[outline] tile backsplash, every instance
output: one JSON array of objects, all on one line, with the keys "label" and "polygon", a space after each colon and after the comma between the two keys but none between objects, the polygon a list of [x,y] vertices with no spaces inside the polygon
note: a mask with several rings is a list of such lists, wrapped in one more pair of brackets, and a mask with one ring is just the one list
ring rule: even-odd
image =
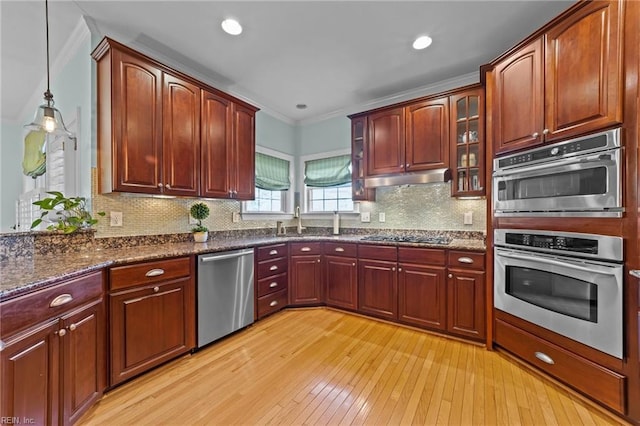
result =
[{"label": "tile backsplash", "polygon": [[[371,212],[371,223],[361,223],[358,215],[342,215],[341,226],[352,228],[442,230],[486,231],[486,213],[485,200],[459,200],[450,197],[450,183],[435,184],[382,188],[377,188],[376,202],[362,202],[360,208],[361,212]],[[96,169],[92,169],[92,206],[94,212],[102,211],[106,212],[106,216],[99,219],[96,229],[96,237],[106,237],[184,233],[189,232],[193,225],[189,224],[189,208],[195,199],[183,198],[156,198],[132,195],[111,194],[101,195],[97,193]],[[275,220],[241,220],[237,223],[232,221],[233,213],[240,212],[241,202],[232,200],[200,200],[208,203],[212,214],[202,223],[212,231],[221,231],[266,228],[275,228]],[[109,226],[109,215],[111,211],[123,212],[123,227],[113,227]],[[303,225],[317,227],[331,226],[332,218],[322,219],[303,219]],[[463,225],[463,212],[473,212],[473,225]],[[386,214],[386,221],[382,223],[378,221],[380,211]],[[295,226],[295,221],[285,221],[285,226]]]}]

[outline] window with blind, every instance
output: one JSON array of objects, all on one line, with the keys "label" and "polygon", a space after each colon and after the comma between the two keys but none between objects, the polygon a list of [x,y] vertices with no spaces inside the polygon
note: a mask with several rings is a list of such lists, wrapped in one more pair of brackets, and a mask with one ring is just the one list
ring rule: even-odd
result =
[{"label": "window with blind", "polygon": [[288,209],[289,192],[291,185],[291,179],[290,160],[273,155],[269,155],[261,152],[256,152],[255,171],[255,181],[256,188],[254,200],[244,202],[243,207],[243,211],[247,213],[285,213]]},{"label": "window with blind", "polygon": [[309,160],[304,162],[304,180],[306,196],[306,211],[309,213],[342,212],[353,212],[355,207],[352,199],[351,172],[351,154],[342,155]]}]

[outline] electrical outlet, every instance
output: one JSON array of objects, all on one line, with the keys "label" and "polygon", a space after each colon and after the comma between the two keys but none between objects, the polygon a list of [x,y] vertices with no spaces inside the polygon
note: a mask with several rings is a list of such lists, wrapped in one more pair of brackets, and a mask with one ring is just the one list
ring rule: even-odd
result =
[{"label": "electrical outlet", "polygon": [[115,227],[122,227],[123,225],[123,213],[121,212],[111,211],[110,214],[110,226]]},{"label": "electrical outlet", "polygon": [[235,223],[239,222],[241,217],[239,212],[232,212],[232,222]]},{"label": "electrical outlet", "polygon": [[379,221],[380,223],[384,223],[386,220],[386,214],[383,212],[379,212]]},{"label": "electrical outlet", "polygon": [[370,212],[361,212],[360,214],[361,218],[361,222],[370,222]]},{"label": "electrical outlet", "polygon": [[467,212],[466,211],[463,215],[463,224],[466,225],[472,225],[473,223],[473,212],[471,211]]}]

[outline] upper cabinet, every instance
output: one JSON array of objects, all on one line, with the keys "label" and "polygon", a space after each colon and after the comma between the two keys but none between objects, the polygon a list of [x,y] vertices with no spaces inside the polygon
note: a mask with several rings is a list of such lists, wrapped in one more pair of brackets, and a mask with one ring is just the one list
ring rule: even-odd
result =
[{"label": "upper cabinet", "polygon": [[351,123],[352,147],[352,199],[356,201],[375,201],[375,189],[366,188],[365,183],[365,167],[366,163],[365,152],[365,148],[367,137],[367,116],[352,119]]},{"label": "upper cabinet", "polygon": [[447,96],[439,99],[429,100],[410,105],[405,108],[406,131],[405,136],[405,154],[404,163],[405,171],[418,171],[448,167],[449,159],[449,100]]},{"label": "upper cabinet", "polygon": [[367,158],[366,177],[371,176],[400,173],[404,171],[405,145],[405,124],[404,109],[400,107],[373,113],[368,116],[368,125]]},{"label": "upper cabinet", "polygon": [[253,199],[254,157],[255,150],[254,119],[256,108],[159,63],[106,37],[91,54],[97,62],[98,94],[98,147],[99,189],[100,193],[119,192],[222,198]]},{"label": "upper cabinet", "polygon": [[552,26],[542,36],[519,48],[496,64],[493,71],[493,90],[492,113],[494,149],[495,153],[502,153],[579,135],[622,123],[622,24],[621,1],[590,1]]}]

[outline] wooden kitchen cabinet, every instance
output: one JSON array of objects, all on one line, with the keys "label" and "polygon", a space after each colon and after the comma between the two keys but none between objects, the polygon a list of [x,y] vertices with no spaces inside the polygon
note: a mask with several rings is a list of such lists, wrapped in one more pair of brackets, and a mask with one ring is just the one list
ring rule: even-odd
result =
[{"label": "wooden kitchen cabinet", "polygon": [[407,248],[401,246],[398,251],[399,262],[398,269],[398,318],[401,322],[420,327],[444,331],[446,327],[447,314],[446,273],[446,261],[445,250],[437,249]]},{"label": "wooden kitchen cabinet", "polygon": [[398,316],[398,291],[397,262],[397,248],[393,246],[384,246],[365,244],[358,244],[358,312],[387,319],[396,320]]},{"label": "wooden kitchen cabinet", "polygon": [[351,147],[352,157],[352,199],[355,201],[375,201],[375,189],[366,187],[365,178],[365,170],[367,162],[366,156],[367,134],[367,116],[354,118],[351,121],[351,129],[352,143]]},{"label": "wooden kitchen cabinet", "polygon": [[[111,359],[110,386],[115,385],[188,351],[195,347],[195,307],[193,265],[192,258],[185,257],[169,260],[167,270],[162,269],[163,261],[149,262],[111,268],[110,285],[110,327]],[[138,279],[130,279],[130,277],[142,277]]]},{"label": "wooden kitchen cabinet", "polygon": [[450,333],[478,340],[484,339],[486,333],[485,320],[486,315],[485,306],[485,287],[484,254],[480,253],[450,250],[448,254],[447,309],[447,329]]},{"label": "wooden kitchen cabinet", "polygon": [[497,63],[493,71],[494,89],[492,117],[495,153],[502,153],[584,134],[622,123],[622,37],[621,0],[587,2],[546,31],[543,36],[518,49]]},{"label": "wooden kitchen cabinet", "polygon": [[0,354],[1,397],[0,416],[27,419],[33,424],[71,424],[100,398],[106,386],[106,352],[105,325],[102,272],[96,272],[65,281],[53,287],[3,302],[0,306],[3,315],[2,338],[4,346]]},{"label": "wooden kitchen cabinet", "polygon": [[168,67],[113,40],[105,38],[92,53],[98,67],[98,147],[99,189],[100,193],[121,192],[243,199],[254,199],[255,114],[257,108]]},{"label": "wooden kitchen cabinet", "polygon": [[307,243],[290,243],[290,255],[289,266],[290,272],[289,301],[290,305],[313,305],[323,303],[322,257],[322,250],[320,242],[311,242]]},{"label": "wooden kitchen cabinet", "polygon": [[425,100],[405,107],[406,132],[404,164],[406,172],[410,172],[449,167],[449,97],[441,97],[443,98]]},{"label": "wooden kitchen cabinet", "polygon": [[327,305],[352,310],[357,310],[358,306],[358,280],[357,255],[357,248],[356,244],[342,243],[324,242],[324,259],[325,301]]},{"label": "wooden kitchen cabinet", "polygon": [[289,284],[288,263],[288,257],[289,249],[287,243],[280,243],[256,248],[256,270],[257,284],[255,314],[255,318],[259,319],[278,311],[287,306],[288,302],[288,288]]},{"label": "wooden kitchen cabinet", "polygon": [[366,156],[367,160],[366,175],[367,177],[371,176],[402,173],[404,171],[405,145],[405,122],[404,109],[400,107],[385,110],[368,115],[368,138],[366,148]]},{"label": "wooden kitchen cabinet", "polygon": [[484,87],[474,87],[454,94],[450,97],[451,125],[450,135],[451,166],[453,179],[452,186],[452,196],[480,196],[485,195],[485,169],[484,165],[485,153],[485,114]]}]

